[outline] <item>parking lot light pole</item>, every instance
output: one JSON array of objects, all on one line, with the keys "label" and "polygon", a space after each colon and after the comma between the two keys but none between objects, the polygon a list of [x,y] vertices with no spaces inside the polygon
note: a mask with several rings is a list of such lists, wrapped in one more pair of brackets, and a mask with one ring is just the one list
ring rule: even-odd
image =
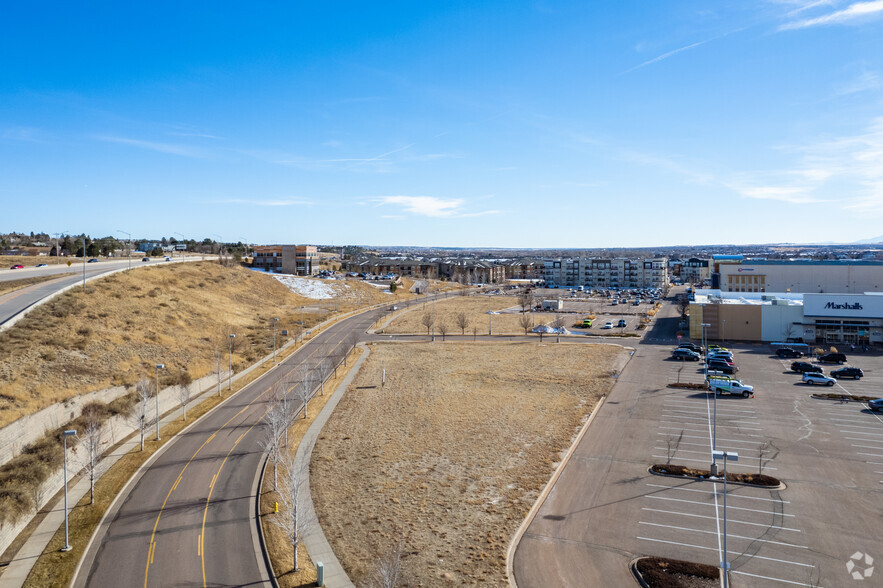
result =
[{"label": "parking lot light pole", "polygon": [[76,430],[67,430],[63,432],[64,448],[64,459],[63,463],[64,477],[64,502],[65,524],[65,543],[61,551],[66,552],[72,549],[69,543],[69,533],[68,512],[67,491],[67,438],[70,436],[76,435]]},{"label": "parking lot light pole", "polygon": [[723,559],[719,565],[723,571],[723,588],[729,588],[728,576],[729,568],[727,546],[727,461],[738,461],[738,452],[719,451],[715,450],[713,454],[715,458],[721,458],[724,464],[724,485],[723,508],[723,550],[722,555]]},{"label": "parking lot light pole", "polygon": [[[718,475],[718,468],[715,455],[716,445],[716,406],[717,392],[712,389],[713,399],[713,430],[712,439],[713,461],[710,468],[710,473],[713,477]],[[705,354],[705,377],[706,385],[708,385],[708,359],[707,336],[707,328],[712,325],[709,323],[700,323],[703,330],[703,346]]]},{"label": "parking lot light pole", "polygon": [[158,441],[160,440],[159,431],[159,397],[160,391],[158,377],[158,371],[165,368],[164,364],[156,364],[156,387],[155,410],[155,440]]},{"label": "parking lot light pole", "polygon": [[119,230],[118,231],[118,232],[126,234],[128,238],[129,244],[127,248],[128,256],[128,269],[131,269],[131,234],[125,231]]},{"label": "parking lot light pole", "polygon": [[232,390],[232,345],[235,338],[235,334],[229,334],[229,359],[228,382],[228,390]]}]

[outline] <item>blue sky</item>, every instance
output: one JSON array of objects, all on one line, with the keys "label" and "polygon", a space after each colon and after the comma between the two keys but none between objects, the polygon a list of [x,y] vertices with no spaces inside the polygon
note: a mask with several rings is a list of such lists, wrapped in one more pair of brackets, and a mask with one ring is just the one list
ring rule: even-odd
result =
[{"label": "blue sky", "polygon": [[6,5],[0,29],[0,231],[86,232],[98,237],[127,231],[138,237],[177,236],[288,243],[528,247],[608,247],[722,243],[852,241],[883,235],[883,1],[822,0],[622,1],[269,2],[35,2]]}]

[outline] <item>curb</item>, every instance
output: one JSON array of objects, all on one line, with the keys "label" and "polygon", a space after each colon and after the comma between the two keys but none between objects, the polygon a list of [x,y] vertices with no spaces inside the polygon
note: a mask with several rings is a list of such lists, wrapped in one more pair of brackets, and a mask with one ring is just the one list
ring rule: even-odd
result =
[{"label": "curb", "polygon": [[519,527],[512,539],[506,554],[506,573],[510,588],[517,588],[514,575],[514,555],[525,532],[534,519],[568,463],[571,457],[606,400],[607,396],[602,396],[566,454],[532,507],[527,516]]},{"label": "curb", "polygon": [[262,465],[258,472],[253,489],[255,496],[255,523],[252,527],[255,543],[255,551],[260,549],[266,566],[266,570],[269,574],[269,582],[273,588],[279,588],[275,573],[267,547],[260,511],[261,493],[263,487],[264,477],[269,459],[269,455],[265,455]]},{"label": "curb", "polygon": [[[651,465],[648,469],[648,472],[652,475],[689,481],[723,483],[723,479],[707,477],[708,478],[654,472]],[[733,485],[773,490],[782,490],[787,489],[787,485],[780,480],[780,484],[777,486],[771,486],[726,480],[728,485]]]}]

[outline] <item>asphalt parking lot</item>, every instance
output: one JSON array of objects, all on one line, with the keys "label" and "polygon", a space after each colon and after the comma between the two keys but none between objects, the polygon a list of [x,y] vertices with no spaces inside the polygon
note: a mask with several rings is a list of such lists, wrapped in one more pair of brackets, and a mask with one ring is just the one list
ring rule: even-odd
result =
[{"label": "asphalt parking lot", "polygon": [[789,372],[791,360],[779,360],[764,345],[730,345],[740,370],[736,376],[755,387],[754,399],[723,395],[717,398],[717,426],[713,421],[715,399],[704,391],[666,388],[668,382],[703,382],[702,363],[669,360],[673,346],[642,343],[591,427],[522,540],[514,560],[519,586],[566,585],[626,585],[628,562],[636,556],[651,555],[690,560],[717,566],[723,557],[724,485],[717,481],[691,481],[648,474],[647,468],[655,462],[709,468],[714,433],[718,448],[739,453],[739,461],[728,465],[730,472],[762,472],[782,480],[786,488],[778,490],[727,484],[727,557],[734,586],[853,586],[853,573],[871,573],[864,585],[883,585],[864,557],[883,562],[881,493],[883,489],[883,415],[871,413],[863,403],[813,399],[813,392],[880,396],[883,389],[883,358],[880,354],[852,355],[849,363],[865,370],[863,380],[843,380],[833,387],[803,385],[800,374]]}]

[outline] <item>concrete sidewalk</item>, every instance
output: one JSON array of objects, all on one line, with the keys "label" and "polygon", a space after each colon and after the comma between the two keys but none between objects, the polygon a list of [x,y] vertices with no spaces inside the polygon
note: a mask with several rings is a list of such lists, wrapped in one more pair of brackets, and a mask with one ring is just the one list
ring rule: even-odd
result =
[{"label": "concrete sidewalk", "polygon": [[370,353],[366,345],[360,344],[364,352],[331,396],[302,439],[295,456],[296,469],[307,473],[301,492],[303,503],[299,506],[303,509],[305,518],[308,522],[302,538],[310,558],[315,563],[320,562],[324,565],[326,585],[335,588],[355,588],[333,551],[319,523],[314,509],[309,480],[309,465],[311,454],[319,434]]}]

